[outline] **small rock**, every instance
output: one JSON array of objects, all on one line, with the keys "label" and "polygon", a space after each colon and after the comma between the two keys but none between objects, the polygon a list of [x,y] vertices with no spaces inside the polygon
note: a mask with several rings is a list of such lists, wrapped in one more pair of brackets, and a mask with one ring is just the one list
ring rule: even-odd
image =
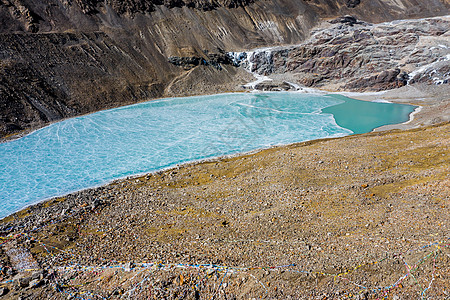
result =
[{"label": "small rock", "polygon": [[50,278],[55,275],[55,271],[53,269],[49,269],[47,273],[47,274],[46,278]]},{"label": "small rock", "polygon": [[43,281],[39,279],[33,279],[35,280],[31,280],[29,283],[29,287],[32,288],[36,288],[42,285],[43,283]]},{"label": "small rock", "polygon": [[[337,19],[330,21],[330,23],[335,24],[341,23],[344,24],[351,26],[352,26],[358,23],[357,19],[355,17],[348,15],[337,18]],[[358,0],[347,0],[348,3],[359,2]],[[349,4],[346,5],[349,7],[352,7],[347,5],[351,4]]]},{"label": "small rock", "polygon": [[94,199],[91,204],[91,209],[93,210],[99,206],[101,205],[101,200],[97,199]]},{"label": "small rock", "polygon": [[31,280],[36,280],[36,279],[40,280],[44,278],[44,270],[40,270],[33,272],[31,278],[33,279]]},{"label": "small rock", "polygon": [[19,288],[23,288],[28,287],[31,280],[31,277],[17,277],[19,278],[15,278],[13,282],[15,286]]},{"label": "small rock", "polygon": [[130,262],[126,264],[124,268],[125,273],[126,272],[130,272],[131,271],[133,267],[133,263]]},{"label": "small rock", "polygon": [[0,297],[6,295],[9,291],[10,290],[6,287],[0,287]]}]

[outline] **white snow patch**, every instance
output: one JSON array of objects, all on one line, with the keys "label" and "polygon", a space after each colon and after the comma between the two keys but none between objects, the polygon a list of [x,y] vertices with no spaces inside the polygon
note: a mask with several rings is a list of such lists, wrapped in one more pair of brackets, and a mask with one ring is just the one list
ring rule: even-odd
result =
[{"label": "white snow patch", "polygon": [[391,103],[393,102],[383,99],[374,99],[376,100],[372,100],[371,102],[378,103]]},{"label": "white snow patch", "polygon": [[417,106],[417,107],[409,116],[409,120],[406,122],[402,124],[407,124],[413,121],[414,120],[414,116],[422,110],[422,106]]},{"label": "white snow patch", "polygon": [[[426,71],[429,69],[434,67],[437,63],[441,62],[450,61],[450,54],[447,54],[447,55],[429,64],[423,66],[415,70],[408,74],[409,76],[408,83],[407,81],[408,85],[412,79],[417,75]],[[433,70],[435,74],[436,71],[437,70]]]},{"label": "white snow patch", "polygon": [[304,89],[297,84],[290,82],[286,81],[286,83],[293,87],[295,90],[295,91],[299,91]]},{"label": "white snow patch", "polygon": [[250,88],[255,89],[256,85],[257,85],[265,81],[272,81],[272,79],[266,76],[257,74],[258,73],[252,73],[253,76],[257,78],[257,80],[243,85],[246,88]]},{"label": "white snow patch", "polygon": [[349,98],[353,97],[369,95],[382,95],[386,93],[386,91],[379,91],[377,92],[330,92],[327,94],[337,94],[349,97]]}]

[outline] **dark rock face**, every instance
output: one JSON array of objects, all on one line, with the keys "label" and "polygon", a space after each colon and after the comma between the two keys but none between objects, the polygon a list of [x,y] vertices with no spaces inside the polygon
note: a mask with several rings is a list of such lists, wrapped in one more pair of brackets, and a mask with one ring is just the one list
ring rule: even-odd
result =
[{"label": "dark rock face", "polygon": [[[55,121],[65,116],[71,116],[77,113],[66,105],[67,96],[52,87],[42,74],[31,68],[25,63],[12,63],[8,65],[3,65],[0,71],[0,75],[3,79],[0,83],[0,111],[2,111],[2,120],[3,126],[0,126],[0,131],[5,133],[26,128],[28,124],[38,123],[41,120],[48,122]],[[29,82],[29,76],[33,76],[33,82]]]},{"label": "dark rock face", "polygon": [[415,83],[438,84],[450,84],[450,63],[439,62],[434,66],[427,69],[422,73],[418,73],[410,79],[409,83]]},{"label": "dark rock face", "polygon": [[398,88],[403,86],[407,84],[408,78],[408,74],[404,72],[400,74],[400,69],[395,69],[393,70],[387,70],[375,75],[368,78],[357,79],[352,81],[344,86],[345,89],[358,90],[364,90],[368,89],[373,90],[381,90]]},{"label": "dark rock face", "polygon": [[[334,20],[330,21],[330,23],[335,24],[340,23],[345,24],[351,26],[352,26],[359,23],[358,22],[356,18],[352,16],[342,16],[344,17],[340,17]],[[362,24],[360,21],[359,24]]]},{"label": "dark rock face", "polygon": [[291,91],[296,89],[293,86],[286,82],[279,83],[267,82],[263,82],[258,84],[255,86],[255,89],[263,91]]},{"label": "dark rock face", "polygon": [[75,2],[80,8],[83,13],[88,14],[93,14],[98,12],[98,10],[96,8],[99,1],[97,0],[75,0]]},{"label": "dark rock face", "polygon": [[96,0],[76,0],[75,2],[85,14],[97,14],[102,6],[109,6],[120,15],[127,14],[132,15],[138,13],[142,13],[142,14],[154,12],[157,5],[162,5],[168,8],[181,7],[186,6],[188,7],[206,11],[215,9],[220,7],[235,8],[248,5],[254,1],[252,0],[219,0],[215,1],[209,0],[108,0],[104,1]]},{"label": "dark rock face", "polygon": [[354,8],[360,4],[361,2],[361,0],[346,0],[345,2],[347,7],[350,8]]},{"label": "dark rock face", "polygon": [[196,66],[200,65],[200,64],[205,60],[199,57],[182,57],[172,56],[174,57],[169,57],[168,61],[172,64],[173,64],[177,66],[182,66],[185,70],[189,70]]},{"label": "dark rock face", "polygon": [[221,51],[218,53],[210,53],[206,49],[204,52],[205,56],[199,56],[183,57],[173,56],[168,58],[168,62],[174,65],[183,67],[184,70],[189,70],[195,67],[200,65],[207,66],[211,66],[219,70],[222,70],[222,65],[235,65],[230,56],[228,56],[225,52]]},{"label": "dark rock face", "polygon": [[3,34],[0,46],[0,134],[4,135],[11,132],[81,114],[87,113],[107,107],[115,107],[115,100],[124,103],[131,103],[152,97],[158,97],[162,95],[162,86],[154,80],[155,76],[155,71],[143,55],[139,55],[126,46],[122,48],[102,33],[82,34],[56,34],[37,35],[21,34],[23,35]]}]

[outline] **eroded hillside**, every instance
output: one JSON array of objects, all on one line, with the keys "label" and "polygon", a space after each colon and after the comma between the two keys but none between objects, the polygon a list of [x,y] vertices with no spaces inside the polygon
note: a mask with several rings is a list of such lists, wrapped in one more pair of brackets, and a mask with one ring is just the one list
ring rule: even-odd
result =
[{"label": "eroded hillside", "polygon": [[[427,2],[407,0],[346,0],[336,1],[314,0],[290,1],[286,0],[264,1],[239,0],[207,1],[144,1],[104,1],[89,0],[65,1],[51,0],[44,2],[28,0],[1,0],[0,8],[0,136],[40,126],[49,122],[69,117],[158,97],[206,93],[235,90],[239,83],[247,80],[245,72],[221,60],[223,52],[250,49],[263,46],[297,44],[308,36],[311,28],[321,19],[350,14],[369,22],[377,22],[401,18],[422,17],[448,14],[450,3],[446,0],[436,0]],[[193,57],[202,62],[188,69],[169,62],[173,57],[180,58]]]}]

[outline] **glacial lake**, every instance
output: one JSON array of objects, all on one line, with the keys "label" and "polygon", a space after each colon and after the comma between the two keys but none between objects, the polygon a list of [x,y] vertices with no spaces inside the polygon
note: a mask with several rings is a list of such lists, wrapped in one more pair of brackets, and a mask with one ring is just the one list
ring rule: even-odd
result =
[{"label": "glacial lake", "polygon": [[405,122],[416,107],[407,105],[358,101],[338,95],[320,95],[299,93],[276,92],[272,93],[241,93],[194,97],[162,99],[99,112],[54,123],[19,139],[0,144],[0,217],[4,217],[26,206],[54,196],[59,196],[75,191],[104,184],[116,179],[159,170],[187,162],[309,140],[368,132],[379,126]]}]

